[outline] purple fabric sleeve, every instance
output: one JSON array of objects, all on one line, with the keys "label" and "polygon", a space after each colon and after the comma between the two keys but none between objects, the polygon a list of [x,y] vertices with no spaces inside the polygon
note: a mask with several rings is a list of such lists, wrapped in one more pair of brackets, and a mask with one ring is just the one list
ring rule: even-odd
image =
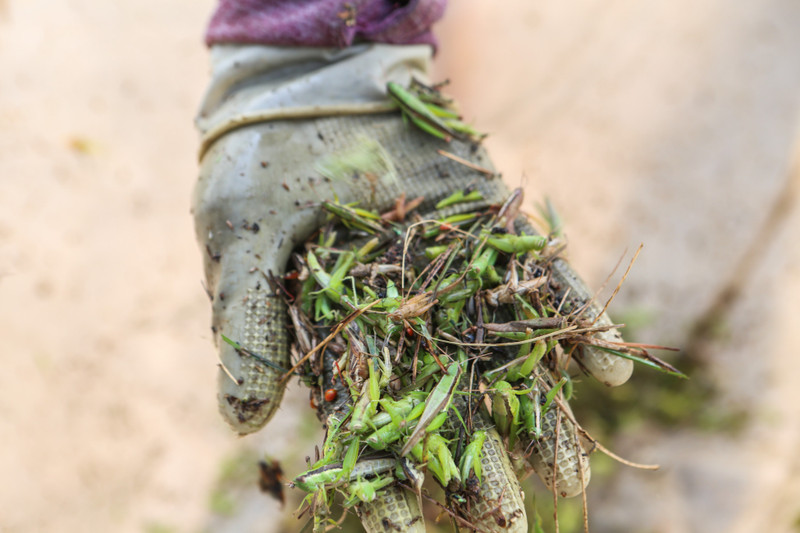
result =
[{"label": "purple fabric sleeve", "polygon": [[424,44],[437,45],[430,26],[443,16],[447,0],[349,0],[220,0],[218,7],[211,20],[206,35],[206,44],[261,44],[285,46],[344,47],[362,41],[395,44]]}]

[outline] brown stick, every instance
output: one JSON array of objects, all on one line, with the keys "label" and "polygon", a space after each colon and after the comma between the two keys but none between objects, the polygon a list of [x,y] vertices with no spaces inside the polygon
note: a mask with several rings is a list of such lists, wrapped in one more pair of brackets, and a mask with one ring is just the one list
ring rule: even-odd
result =
[{"label": "brown stick", "polygon": [[279,382],[279,384],[283,384],[292,374],[295,370],[315,353],[325,346],[342,331],[347,324],[375,305],[381,302],[381,300],[376,300],[368,305],[352,313],[339,322],[334,331],[307,353],[288,371],[284,375]]},{"label": "brown stick", "polygon": [[477,171],[491,178],[495,177],[496,173],[488,168],[482,167],[456,155],[441,149],[437,149],[437,153],[469,168]]}]

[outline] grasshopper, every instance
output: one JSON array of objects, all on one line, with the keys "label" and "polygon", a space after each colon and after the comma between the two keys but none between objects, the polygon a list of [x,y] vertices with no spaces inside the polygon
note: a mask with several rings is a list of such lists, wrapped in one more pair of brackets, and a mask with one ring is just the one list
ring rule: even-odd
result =
[{"label": "grasshopper", "polygon": [[392,457],[380,457],[363,459],[355,463],[349,473],[345,475],[345,469],[342,463],[335,463],[316,468],[298,476],[293,481],[291,485],[307,492],[314,492],[320,489],[336,487],[367,476],[374,476],[394,470],[398,462]]},{"label": "grasshopper", "polygon": [[460,476],[465,484],[473,471],[479,482],[481,479],[481,452],[486,436],[486,432],[482,430],[473,433],[472,439],[465,449],[461,457]]},{"label": "grasshopper", "polygon": [[499,381],[494,385],[495,391],[492,397],[492,416],[499,433],[509,438],[509,447],[513,446],[519,426],[519,401],[511,385],[505,381]]},{"label": "grasshopper", "polygon": [[409,119],[420,129],[446,142],[450,142],[454,138],[462,140],[480,141],[484,136],[466,124],[460,121],[457,113],[423,101],[415,94],[407,90],[395,82],[388,82],[387,91],[392,100],[396,103],[402,112],[404,117]]},{"label": "grasshopper", "polygon": [[373,480],[365,480],[360,478],[350,483],[346,490],[348,497],[344,503],[345,507],[351,506],[358,502],[367,503],[374,501],[378,491],[394,483],[395,479],[390,475],[383,478],[379,477]]},{"label": "grasshopper", "polygon": [[439,382],[429,396],[425,403],[425,407],[421,416],[419,423],[400,451],[400,456],[406,456],[415,445],[425,434],[425,429],[441,411],[446,412],[452,399],[454,391],[459,380],[460,374],[460,368],[459,363],[454,361],[450,365],[446,374]]}]

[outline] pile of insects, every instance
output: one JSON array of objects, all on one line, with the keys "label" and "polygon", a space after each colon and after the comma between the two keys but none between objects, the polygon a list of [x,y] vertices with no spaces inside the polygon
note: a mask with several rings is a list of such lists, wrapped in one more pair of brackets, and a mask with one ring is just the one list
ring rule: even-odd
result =
[{"label": "pile of insects", "polygon": [[[331,202],[321,204],[330,219],[293,259],[295,268],[283,279],[282,291],[295,295],[289,306],[294,331],[295,371],[311,389],[311,402],[328,431],[324,442],[308,471],[294,478],[293,485],[309,493],[306,502],[317,509],[330,504],[336,491],[343,495],[345,507],[374,500],[381,489],[398,482],[418,491],[425,471],[445,489],[450,511],[459,512],[477,496],[481,476],[480,455],[486,433],[481,417],[491,420],[510,450],[527,453],[543,439],[543,422],[559,401],[567,401],[571,395],[570,354],[593,333],[610,328],[593,325],[569,300],[551,276],[551,263],[565,247],[555,235],[526,234],[517,230],[522,193],[518,189],[504,203],[439,219],[423,219],[412,210],[404,223],[389,223],[376,212]],[[436,209],[482,200],[478,191],[461,190],[438,203]],[[614,354],[635,357],[619,350]]]}]

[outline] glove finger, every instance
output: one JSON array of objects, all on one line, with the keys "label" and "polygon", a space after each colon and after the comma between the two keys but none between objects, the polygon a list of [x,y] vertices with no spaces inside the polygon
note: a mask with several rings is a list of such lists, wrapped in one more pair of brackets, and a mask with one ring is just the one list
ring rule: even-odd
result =
[{"label": "glove finger", "polygon": [[371,533],[399,532],[412,533],[424,533],[426,529],[424,520],[415,495],[411,492],[397,485],[393,485],[379,491],[374,501],[360,504],[355,508],[366,532]]},{"label": "glove finger", "polygon": [[[254,267],[258,267],[258,261],[239,246],[227,246],[219,252],[213,250],[207,261],[207,270],[212,273],[207,276],[209,292],[212,296],[212,328],[219,351],[220,367],[218,378],[219,408],[225,420],[240,434],[250,433],[263,427],[275,412],[282,398],[284,387],[279,382],[284,372],[277,368],[288,368],[289,356],[285,304],[279,296],[274,294],[259,270],[251,272]],[[223,340],[222,335],[241,345],[246,350],[238,350]],[[265,364],[264,359],[275,366]]]},{"label": "glove finger", "polygon": [[[567,304],[564,308],[565,311],[577,310],[588,304],[582,315],[585,319],[594,320],[596,326],[607,326],[613,323],[606,313],[602,312],[602,307],[579,276],[565,260],[558,258],[553,263],[553,278],[559,286],[559,298],[567,297]],[[617,386],[626,382],[630,377],[633,371],[633,361],[609,353],[589,345],[581,345],[575,355],[578,360],[591,375],[608,386]],[[593,335],[608,342],[622,342],[622,337],[618,329],[614,328]]]},{"label": "glove finger", "polygon": [[[203,161],[193,201],[197,237],[204,254],[204,265],[208,291],[212,301],[212,325],[221,365],[218,379],[219,407],[224,419],[240,434],[250,433],[262,428],[277,411],[285,387],[279,382],[289,365],[288,336],[286,330],[287,315],[284,301],[270,286],[267,276],[271,272],[278,276],[282,274],[292,246],[291,236],[293,231],[307,231],[314,221],[299,213],[281,217],[265,209],[264,194],[268,193],[270,180],[259,174],[253,167],[263,170],[258,163],[259,154],[248,148],[241,137],[232,135],[217,144]],[[223,340],[222,335],[241,345],[244,350],[237,349]]]},{"label": "glove finger", "polygon": [[257,431],[269,421],[279,406],[285,387],[281,380],[285,371],[289,366],[289,356],[285,304],[279,296],[272,294],[265,280],[252,279],[247,282],[240,281],[243,274],[248,271],[247,264],[237,261],[235,254],[229,254],[231,260],[224,263],[221,269],[222,284],[229,292],[220,291],[218,295],[225,294],[224,301],[219,295],[213,313],[213,323],[218,335],[224,335],[240,344],[246,350],[238,350],[224,341],[217,340],[221,365],[218,377],[219,408],[225,419],[238,433],[245,434]]},{"label": "glove finger", "polygon": [[505,446],[499,434],[491,425],[484,421],[477,422],[480,417],[476,417],[477,426],[481,424],[487,433],[481,452],[481,464],[482,474],[478,497],[471,507],[467,519],[481,531],[526,532],[528,527],[522,491]]},{"label": "glove finger", "polygon": [[[563,497],[572,497],[581,493],[590,481],[591,473],[588,456],[575,436],[577,432],[575,426],[570,419],[572,414],[568,404],[563,404],[570,416],[566,416],[563,412],[559,418],[559,406],[554,406],[543,415],[541,423],[542,435],[540,440],[532,444],[528,443],[532,448],[529,460],[534,470],[549,490],[555,487],[556,493]],[[555,476],[555,485],[552,483]]]}]

